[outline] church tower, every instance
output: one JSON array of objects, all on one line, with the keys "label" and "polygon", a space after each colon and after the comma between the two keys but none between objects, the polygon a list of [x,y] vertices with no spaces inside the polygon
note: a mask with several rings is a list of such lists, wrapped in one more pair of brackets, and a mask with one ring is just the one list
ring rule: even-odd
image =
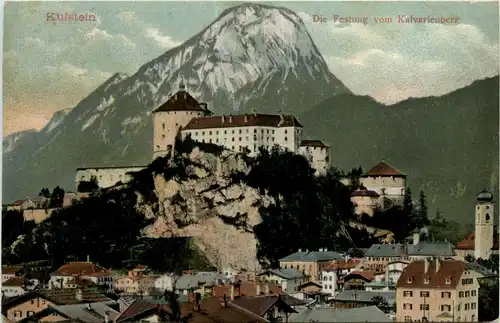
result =
[{"label": "church tower", "polygon": [[173,95],[169,97],[167,101],[159,107],[153,111],[153,159],[166,155],[173,148],[175,141],[183,127],[184,127],[193,119],[213,114],[207,108],[207,104],[199,102],[195,99],[186,91],[184,82],[180,81],[179,91]]},{"label": "church tower", "polygon": [[475,250],[474,257],[477,258],[488,259],[490,256],[494,241],[494,212],[493,195],[489,192],[484,190],[477,195],[477,200],[475,206],[475,232],[474,236]]}]

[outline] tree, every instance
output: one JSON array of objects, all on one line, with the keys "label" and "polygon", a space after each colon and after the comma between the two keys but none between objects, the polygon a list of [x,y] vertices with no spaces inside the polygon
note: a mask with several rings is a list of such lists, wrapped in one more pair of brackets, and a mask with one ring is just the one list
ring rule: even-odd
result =
[{"label": "tree", "polygon": [[62,206],[65,193],[65,191],[61,188],[58,186],[56,186],[53,190],[51,196],[50,194],[49,208],[61,207]]},{"label": "tree", "polygon": [[42,188],[38,195],[46,198],[50,198],[51,195],[49,189],[47,188]]},{"label": "tree", "polygon": [[83,193],[90,193],[95,191],[99,189],[97,178],[95,176],[91,176],[90,180],[88,181],[80,181],[77,188],[77,191]]},{"label": "tree", "polygon": [[480,284],[478,299],[479,299],[478,310],[478,321],[481,322],[493,321],[499,317],[499,307],[498,305],[500,301],[499,296],[499,281],[497,277],[494,282],[490,283],[486,282]]},{"label": "tree", "polygon": [[425,195],[423,190],[420,191],[419,202],[419,213],[418,211],[419,216],[419,220],[422,226],[424,225],[428,225],[430,222],[428,216],[428,211],[426,199]]},{"label": "tree", "polygon": [[394,311],[394,308],[390,306],[386,299],[384,297],[380,296],[375,296],[371,298],[371,300],[374,304],[376,306],[385,313],[390,313]]},{"label": "tree", "polygon": [[181,305],[178,299],[178,296],[175,290],[171,291],[165,290],[165,291],[163,296],[168,305],[168,310],[163,306],[159,304],[157,308],[158,322],[181,323],[188,323],[191,319],[193,315],[190,313],[187,315],[182,315]]},{"label": "tree", "polygon": [[412,196],[411,188],[409,186],[405,191],[403,205],[403,209],[404,215],[408,218],[412,217],[414,214],[414,207],[413,203]]}]

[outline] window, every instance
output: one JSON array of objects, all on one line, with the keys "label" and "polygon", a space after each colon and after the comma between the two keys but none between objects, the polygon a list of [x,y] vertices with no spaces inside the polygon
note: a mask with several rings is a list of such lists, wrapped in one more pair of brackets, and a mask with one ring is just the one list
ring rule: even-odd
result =
[{"label": "window", "polygon": [[451,305],[442,305],[440,306],[441,310],[442,311],[451,311]]},{"label": "window", "polygon": [[424,284],[429,284],[429,277],[425,277],[424,280]]},{"label": "window", "polygon": [[465,305],[465,310],[469,310],[469,306],[470,306],[467,302]]},{"label": "window", "polygon": [[254,134],[258,133],[257,132],[257,129],[254,129]]},{"label": "window", "polygon": [[465,293],[465,297],[470,297],[470,291],[466,291]]},{"label": "window", "polygon": [[212,135],[212,131],[209,131],[209,135]]},{"label": "window", "polygon": [[165,123],[162,124],[162,128],[164,131],[165,127]]},{"label": "window", "polygon": [[287,137],[285,137],[284,140],[287,141]]},{"label": "window", "polygon": [[489,213],[486,213],[486,222],[489,222],[490,221],[490,217]]},{"label": "window", "polygon": [[459,305],[458,303],[457,310],[458,311],[460,311],[461,307],[460,303]]},{"label": "window", "polygon": [[249,129],[246,129],[246,133],[249,133]]},{"label": "window", "polygon": [[462,298],[464,296],[464,292],[462,291],[460,291],[459,294],[459,298]]},{"label": "window", "polygon": [[236,131],[232,130],[232,134],[236,133],[234,132]]},{"label": "window", "polygon": [[331,277],[330,275],[329,280],[332,281],[332,276]]},{"label": "window", "polygon": [[411,316],[405,316],[404,319],[405,322],[412,322],[412,320]]},{"label": "window", "polygon": [[445,284],[451,284],[451,278],[450,277],[446,277],[445,280]]},{"label": "window", "polygon": [[216,135],[219,135],[219,131],[216,131]]},{"label": "window", "polygon": [[205,131],[202,131],[202,135],[204,136],[205,135]]},{"label": "window", "polygon": [[476,296],[476,290],[472,290],[471,292],[471,296]]},{"label": "window", "polygon": [[240,136],[239,139],[240,143],[242,140],[242,138]]},{"label": "window", "polygon": [[27,311],[27,315],[28,317],[34,315],[35,313],[35,311]]},{"label": "window", "polygon": [[241,128],[239,131],[239,134],[243,133],[242,132]]},{"label": "window", "polygon": [[429,310],[429,304],[420,304],[420,310]]},{"label": "window", "polygon": [[233,136],[232,139],[233,143],[235,140],[235,138]]},{"label": "window", "polygon": [[32,304],[34,304],[35,301],[33,299],[29,302]]},{"label": "window", "polygon": [[471,303],[471,309],[476,309],[476,303]]},{"label": "window", "polygon": [[227,132],[228,131],[224,130],[224,134],[227,134]]},{"label": "window", "polygon": [[285,129],[284,133],[287,134],[287,130]]},{"label": "window", "polygon": [[420,293],[420,297],[428,297],[430,296],[430,292],[428,291],[421,291]]},{"label": "window", "polygon": [[165,135],[163,133],[161,137],[163,139],[165,139]]},{"label": "window", "polygon": [[412,304],[410,303],[404,303],[403,305],[403,309],[406,310],[412,310]]},{"label": "window", "polygon": [[451,292],[442,292],[441,294],[441,298],[451,298]]},{"label": "window", "polygon": [[413,292],[411,291],[404,291],[403,294],[404,297],[411,297],[413,296]]}]

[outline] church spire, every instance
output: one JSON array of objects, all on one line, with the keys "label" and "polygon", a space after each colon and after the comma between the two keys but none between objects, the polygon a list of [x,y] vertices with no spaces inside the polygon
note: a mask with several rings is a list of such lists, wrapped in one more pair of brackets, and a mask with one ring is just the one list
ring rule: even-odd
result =
[{"label": "church spire", "polygon": [[182,78],[179,86],[179,90],[181,91],[185,91],[185,86],[184,81]]}]

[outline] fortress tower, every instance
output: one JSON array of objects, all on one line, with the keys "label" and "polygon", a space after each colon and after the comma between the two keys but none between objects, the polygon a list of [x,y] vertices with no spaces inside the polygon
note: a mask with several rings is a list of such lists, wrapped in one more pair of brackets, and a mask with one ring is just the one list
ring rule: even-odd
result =
[{"label": "fortress tower", "polygon": [[477,258],[488,259],[491,254],[494,242],[494,223],[493,219],[494,213],[493,194],[484,190],[477,195],[477,200],[475,206],[475,230],[474,245],[474,257]]},{"label": "fortress tower", "polygon": [[165,156],[169,150],[173,147],[176,138],[179,134],[181,129],[187,125],[192,119],[213,114],[207,108],[207,104],[199,102],[186,92],[184,82],[181,81],[178,92],[168,98],[166,102],[153,111],[153,160],[161,156]]}]

